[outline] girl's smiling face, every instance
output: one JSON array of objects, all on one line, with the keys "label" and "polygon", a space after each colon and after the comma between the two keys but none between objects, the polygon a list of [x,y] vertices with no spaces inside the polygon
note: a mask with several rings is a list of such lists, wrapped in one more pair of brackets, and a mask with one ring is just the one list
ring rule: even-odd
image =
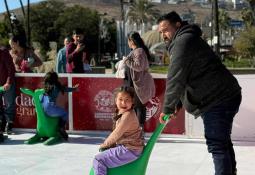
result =
[{"label": "girl's smiling face", "polygon": [[120,113],[123,113],[131,109],[133,105],[133,100],[132,98],[128,93],[124,92],[119,92],[117,95],[116,99],[114,100],[116,100],[116,104],[120,115]]}]

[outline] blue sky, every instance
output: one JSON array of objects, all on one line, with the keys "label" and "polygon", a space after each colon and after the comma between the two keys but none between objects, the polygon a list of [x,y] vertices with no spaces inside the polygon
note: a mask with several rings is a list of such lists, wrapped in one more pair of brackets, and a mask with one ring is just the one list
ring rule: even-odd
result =
[{"label": "blue sky", "polygon": [[[20,0],[7,0],[8,5],[9,9],[10,10],[14,9],[19,8],[21,7],[20,2]],[[0,0],[0,13],[6,12],[6,10],[4,0]],[[30,0],[30,4],[35,2],[39,2],[44,0]],[[28,5],[27,4],[27,0],[22,0],[24,6]]]}]

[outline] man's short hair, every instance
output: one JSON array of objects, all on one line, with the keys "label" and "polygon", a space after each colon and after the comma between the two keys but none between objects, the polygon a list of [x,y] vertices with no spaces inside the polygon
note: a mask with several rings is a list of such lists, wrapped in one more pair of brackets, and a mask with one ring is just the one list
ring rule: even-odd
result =
[{"label": "man's short hair", "polygon": [[74,34],[79,35],[83,35],[84,33],[84,32],[81,28],[77,28],[73,30],[73,35],[76,35]]},{"label": "man's short hair", "polygon": [[72,42],[73,40],[74,39],[69,36],[66,36],[65,39],[66,40],[69,42]]},{"label": "man's short hair", "polygon": [[173,10],[172,12],[165,14],[159,18],[157,22],[158,24],[163,21],[166,20],[170,22],[168,23],[174,24],[178,22],[182,23],[182,20],[178,13],[177,13],[174,11]]}]

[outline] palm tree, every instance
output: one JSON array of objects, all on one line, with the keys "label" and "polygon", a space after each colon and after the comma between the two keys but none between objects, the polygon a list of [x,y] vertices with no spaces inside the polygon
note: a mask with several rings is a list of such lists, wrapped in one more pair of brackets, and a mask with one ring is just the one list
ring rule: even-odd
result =
[{"label": "palm tree", "polygon": [[126,17],[132,22],[136,23],[138,26],[142,24],[150,21],[154,21],[158,18],[159,14],[160,14],[158,9],[156,9],[154,4],[153,4],[147,0],[135,0],[131,5],[128,12]]},{"label": "palm tree", "polygon": [[214,23],[213,21],[214,31],[214,36],[218,37],[217,38],[217,42],[215,43],[214,44],[214,50],[217,55],[220,55],[220,40],[219,25],[219,15],[218,4],[218,0],[212,0],[212,9],[213,19]]},{"label": "palm tree", "polygon": [[225,30],[227,30],[229,27],[230,26],[229,23],[231,19],[229,16],[228,12],[225,10],[219,10],[219,25],[220,31]]},{"label": "palm tree", "polygon": [[213,37],[212,37],[213,35],[217,37],[217,41],[212,45],[215,47],[213,47],[216,54],[219,55],[220,53],[220,38],[219,21],[219,15],[218,0],[208,0],[209,4],[210,2],[212,6],[211,12],[212,24],[213,28],[211,30],[211,41]]}]

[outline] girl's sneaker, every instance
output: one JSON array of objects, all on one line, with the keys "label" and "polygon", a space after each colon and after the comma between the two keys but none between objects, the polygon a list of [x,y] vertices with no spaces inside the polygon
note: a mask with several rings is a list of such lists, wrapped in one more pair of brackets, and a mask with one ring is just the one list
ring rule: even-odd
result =
[{"label": "girl's sneaker", "polygon": [[59,133],[60,131],[60,135],[61,135],[63,139],[67,141],[68,139],[68,135],[65,129],[64,128],[60,128]]}]

